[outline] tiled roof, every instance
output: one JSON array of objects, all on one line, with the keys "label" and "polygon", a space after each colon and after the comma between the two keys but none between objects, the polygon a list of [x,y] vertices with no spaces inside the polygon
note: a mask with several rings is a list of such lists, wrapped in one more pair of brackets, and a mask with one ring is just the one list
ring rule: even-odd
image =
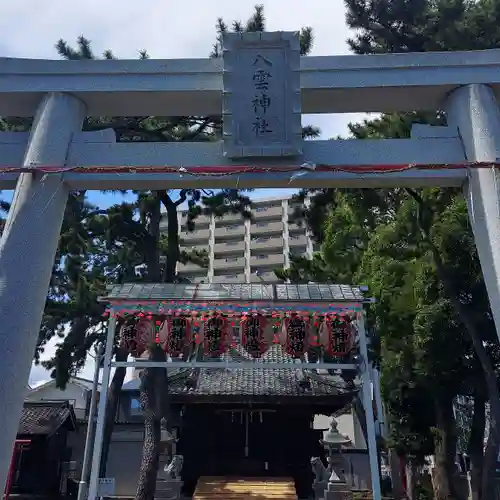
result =
[{"label": "tiled roof", "polygon": [[57,431],[62,425],[69,424],[71,429],[75,429],[75,416],[70,404],[66,402],[25,402],[19,424],[18,435],[50,435]]},{"label": "tiled roof", "polygon": [[323,301],[349,302],[366,300],[363,294],[362,287],[349,285],[327,284],[200,284],[173,284],[133,283],[113,286],[106,297],[101,298],[102,301],[120,300],[127,301],[153,300],[206,301],[242,300],[251,301],[308,301],[312,302]]},{"label": "tiled roof", "polygon": [[[196,384],[190,388],[187,382],[193,370],[186,368],[169,370],[169,393],[174,394],[192,396],[312,396],[344,395],[350,393],[340,382],[332,377],[317,374],[311,375],[305,374],[305,378],[308,382],[308,388],[300,383],[302,379],[300,365],[297,364],[297,369],[288,368],[276,369],[253,368],[253,369],[224,368],[224,361],[251,361],[250,357],[240,345],[236,345],[229,353],[221,357],[221,368],[200,369]],[[280,345],[273,345],[256,364],[263,365],[267,362],[286,362],[293,363],[293,358],[284,352]],[[134,390],[139,389],[140,382],[135,383],[129,382],[123,389]]]}]

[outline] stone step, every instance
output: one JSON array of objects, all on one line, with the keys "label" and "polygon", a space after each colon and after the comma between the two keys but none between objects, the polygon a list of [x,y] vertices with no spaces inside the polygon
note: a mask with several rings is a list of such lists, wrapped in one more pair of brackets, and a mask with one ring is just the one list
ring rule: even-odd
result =
[{"label": "stone step", "polygon": [[276,500],[297,500],[294,482],[291,478],[259,478],[201,477],[198,482],[193,498],[193,500],[245,500],[253,498]]}]

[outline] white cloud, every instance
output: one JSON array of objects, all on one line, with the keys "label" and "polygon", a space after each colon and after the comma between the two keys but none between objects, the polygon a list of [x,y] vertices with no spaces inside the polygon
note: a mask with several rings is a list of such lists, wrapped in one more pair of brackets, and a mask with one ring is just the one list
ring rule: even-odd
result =
[{"label": "white cloud", "polygon": [[[2,37],[0,44],[0,56],[7,57],[42,58],[58,58],[53,45],[60,37],[72,44],[81,33],[92,41],[94,50],[98,55],[107,49],[112,49],[119,58],[136,58],[140,49],[147,49],[152,58],[207,58],[215,39],[215,21],[221,15],[229,24],[234,20],[245,21],[251,14],[256,3],[264,4],[268,30],[296,30],[305,26],[313,26],[315,39],[312,55],[339,55],[349,53],[345,41],[350,34],[345,24],[345,9],[342,1],[320,0],[310,0],[306,2],[295,0],[220,0],[216,2],[193,0],[184,6],[183,2],[151,1],[146,4],[130,0],[88,0],[81,2],[62,0],[51,0],[42,4],[37,0],[18,0],[0,3],[0,30]],[[362,115],[328,115],[305,117],[304,122],[318,125],[323,130],[323,137],[327,138],[346,133],[346,126],[351,121],[358,121]]]},{"label": "white cloud", "polygon": [[[315,39],[312,55],[326,55],[345,54],[349,51],[345,42],[349,34],[345,21],[345,10],[342,1],[320,0],[310,0],[306,2],[295,0],[220,0],[216,2],[193,0],[188,4],[155,0],[145,3],[129,0],[88,0],[81,2],[62,0],[51,0],[43,3],[38,0],[18,0],[14,2],[0,2],[0,30],[2,37],[0,44],[0,57],[58,58],[53,45],[60,37],[72,44],[81,33],[92,41],[95,52],[99,54],[106,49],[112,49],[119,58],[136,58],[140,49],[147,49],[152,58],[196,58],[207,57],[215,38],[214,24],[220,15],[229,23],[235,20],[245,21],[251,14],[256,3],[264,4],[268,30],[295,30],[305,26],[313,26]],[[357,121],[364,115],[315,115],[304,117],[304,123],[315,124],[322,129],[323,137],[327,138],[346,133],[346,127],[349,121]],[[35,383],[48,379],[48,373],[40,367],[34,367],[29,381]],[[81,375],[91,378],[93,371],[93,363],[89,362]],[[47,346],[45,357],[51,357],[58,339]]]},{"label": "white cloud", "polygon": [[[50,380],[50,372],[46,370],[43,366],[33,364],[29,379],[29,385],[33,388],[41,384]],[[93,379],[95,370],[95,361],[92,356],[88,356],[85,366],[78,374],[79,377],[91,380]],[[57,348],[57,344],[61,343],[63,340],[57,337],[50,340],[45,347],[45,351],[41,357],[42,361],[50,359],[54,354]],[[128,368],[125,381],[131,380],[133,373],[133,368]],[[111,376],[115,373],[112,369]],[[102,377],[102,369],[101,371],[100,378]]]}]

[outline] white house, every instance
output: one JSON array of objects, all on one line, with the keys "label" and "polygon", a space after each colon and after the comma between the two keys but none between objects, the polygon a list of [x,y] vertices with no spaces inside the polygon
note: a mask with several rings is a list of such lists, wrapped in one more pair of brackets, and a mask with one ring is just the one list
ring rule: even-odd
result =
[{"label": "white house", "polygon": [[73,406],[76,418],[83,421],[87,416],[90,405],[92,386],[92,381],[78,377],[71,377],[64,390],[57,388],[55,380],[51,380],[36,387],[28,390],[25,400],[29,402],[56,401],[69,401]]}]

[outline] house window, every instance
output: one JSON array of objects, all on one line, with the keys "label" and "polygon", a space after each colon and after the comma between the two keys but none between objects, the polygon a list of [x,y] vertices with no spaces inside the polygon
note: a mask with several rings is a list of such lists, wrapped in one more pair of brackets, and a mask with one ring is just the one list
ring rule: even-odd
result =
[{"label": "house window", "polygon": [[130,411],[130,415],[133,416],[137,416],[142,414],[142,411],[140,406],[140,402],[139,398],[131,398]]}]

